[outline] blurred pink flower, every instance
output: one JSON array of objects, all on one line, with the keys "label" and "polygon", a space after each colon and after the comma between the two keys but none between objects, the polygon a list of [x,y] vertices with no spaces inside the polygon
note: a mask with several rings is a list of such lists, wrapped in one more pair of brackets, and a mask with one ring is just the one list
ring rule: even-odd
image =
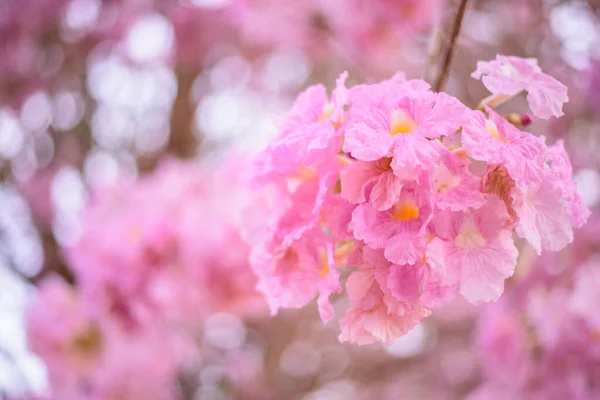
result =
[{"label": "blurred pink flower", "polygon": [[91,313],[88,307],[76,291],[58,278],[52,277],[41,284],[38,297],[31,306],[28,315],[28,338],[31,348],[47,364],[52,398],[70,400],[82,399],[135,398],[172,399],[175,395],[172,384],[178,373],[193,354],[191,344],[184,340],[184,336],[168,335],[149,326],[131,332],[118,321],[109,317],[99,318]]},{"label": "blurred pink flower", "polygon": [[154,174],[132,182],[124,181],[117,185],[93,194],[92,201],[83,214],[83,235],[75,245],[66,250],[84,294],[100,308],[119,305],[169,321],[194,325],[201,324],[203,317],[210,312],[230,312],[240,315],[260,313],[263,308],[262,301],[254,289],[255,279],[248,266],[249,248],[241,238],[240,225],[241,211],[246,200],[236,177],[225,170],[213,174],[188,164],[171,161],[160,166]]}]

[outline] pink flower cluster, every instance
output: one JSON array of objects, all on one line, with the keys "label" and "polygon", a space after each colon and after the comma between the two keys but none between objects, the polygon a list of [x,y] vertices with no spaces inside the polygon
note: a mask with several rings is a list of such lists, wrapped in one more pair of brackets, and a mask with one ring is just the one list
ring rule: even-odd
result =
[{"label": "pink flower cluster", "polygon": [[471,400],[488,399],[494,400],[519,398],[534,399],[597,399],[600,395],[600,343],[599,339],[600,323],[597,308],[600,298],[600,266],[597,249],[598,237],[597,220],[595,228],[579,231],[573,248],[560,253],[543,256],[536,261],[527,276],[519,282],[498,302],[483,308],[478,323],[476,342],[484,373],[484,383],[470,396]]},{"label": "pink flower cluster", "polygon": [[31,348],[46,363],[51,390],[50,398],[63,400],[131,398],[146,398],[170,400],[178,397],[172,384],[177,378],[181,366],[192,359],[193,349],[186,340],[169,335],[164,331],[148,325],[133,329],[121,320],[107,316],[99,317],[74,289],[58,278],[49,278],[40,285],[38,296],[29,310],[27,332]]},{"label": "pink flower cluster", "polygon": [[244,198],[241,190],[235,190],[237,179],[230,170],[211,175],[199,168],[173,161],[164,163],[151,175],[95,193],[83,216],[83,233],[81,238],[68,252],[70,263],[78,278],[78,284],[91,301],[102,309],[111,308],[119,309],[126,305],[130,313],[164,318],[170,323],[200,323],[209,312],[229,312],[242,316],[260,312],[264,303],[253,288],[255,279],[247,264],[249,248],[240,236],[238,218]]},{"label": "pink flower cluster", "polygon": [[243,317],[259,316],[265,309],[264,301],[254,288],[256,280],[248,265],[249,246],[241,237],[239,227],[240,210],[246,201],[238,177],[226,167],[215,173],[172,160],[160,165],[152,175],[132,181],[125,181],[96,193],[84,211],[82,236],[76,244],[65,251],[76,278],[77,290],[57,278],[43,282],[37,301],[31,307],[28,320],[30,346],[47,364],[53,398],[64,400],[75,399],[172,399],[183,398],[176,382],[183,372],[202,361],[197,342],[205,327],[206,318],[215,313],[228,313]]},{"label": "pink flower cluster", "polygon": [[[331,61],[332,56],[350,59],[359,64],[367,52],[371,61],[365,68],[377,71],[390,71],[391,57],[398,56],[401,43],[414,39],[410,36],[426,31],[437,23],[444,4],[443,0],[287,0],[233,0],[227,10],[245,45],[249,47],[274,47],[291,48],[304,51],[314,58]],[[381,60],[379,64],[372,59]]]},{"label": "pink flower cluster", "polygon": [[[547,147],[545,139],[522,131],[490,108],[475,112],[445,93],[434,93],[423,80],[406,80],[401,73],[382,83],[345,88],[346,74],[341,75],[330,98],[322,85],[312,86],[298,97],[289,116],[279,125],[279,135],[256,160],[254,176],[257,185],[264,193],[267,212],[262,228],[252,233],[252,265],[273,312],[283,307],[302,307],[318,296],[319,310],[324,323],[335,317],[329,297],[343,290],[342,277],[348,276],[344,286],[350,305],[341,319],[341,340],[362,344],[379,341],[390,343],[416,325],[434,309],[445,304],[458,293],[474,304],[497,300],[502,293],[505,279],[513,275],[518,253],[513,241],[513,232],[527,240],[536,251],[561,249],[573,240],[573,227],[580,227],[589,215],[572,180],[570,163],[561,143]],[[558,102],[551,88],[543,95]]]}]

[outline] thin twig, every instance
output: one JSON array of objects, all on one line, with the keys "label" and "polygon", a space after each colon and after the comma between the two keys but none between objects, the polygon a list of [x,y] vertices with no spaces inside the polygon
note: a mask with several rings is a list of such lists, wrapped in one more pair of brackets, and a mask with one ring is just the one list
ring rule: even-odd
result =
[{"label": "thin twig", "polygon": [[468,1],[469,0],[460,0],[460,3],[454,18],[454,22],[452,28],[449,45],[446,48],[442,63],[442,66],[434,85],[434,90],[438,92],[444,89],[449,73],[449,70],[457,44],[457,40],[460,33],[462,23],[465,13]]}]

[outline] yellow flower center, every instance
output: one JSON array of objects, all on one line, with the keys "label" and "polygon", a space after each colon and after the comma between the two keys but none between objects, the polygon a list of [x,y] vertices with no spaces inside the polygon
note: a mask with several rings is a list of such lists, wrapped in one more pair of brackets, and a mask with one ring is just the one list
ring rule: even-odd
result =
[{"label": "yellow flower center", "polygon": [[319,265],[320,267],[318,271],[321,276],[325,276],[329,274],[330,270],[330,266],[328,253],[327,250],[323,248],[319,248]]},{"label": "yellow flower center", "polygon": [[346,153],[341,152],[337,154],[337,158],[339,162],[342,166],[346,166],[352,164],[354,161],[345,154]]},{"label": "yellow flower center", "polygon": [[77,354],[85,357],[90,356],[96,353],[101,349],[102,343],[102,338],[100,330],[96,325],[91,324],[75,334],[71,339],[70,345]]},{"label": "yellow flower center", "polygon": [[316,178],[317,174],[315,170],[311,168],[307,167],[299,167],[297,171],[296,178],[302,181],[308,181]]},{"label": "yellow flower center", "polygon": [[401,110],[393,110],[390,117],[390,134],[394,136],[398,134],[407,134],[415,130],[418,126],[408,114]]},{"label": "yellow flower center", "polygon": [[500,133],[497,126],[494,122],[490,120],[486,120],[485,127],[485,128],[492,136],[496,141],[502,142],[506,142]]},{"label": "yellow flower center", "polygon": [[337,265],[344,264],[349,254],[351,254],[354,250],[356,246],[354,240],[344,240],[336,242],[335,247],[334,261]]},{"label": "yellow flower center", "polygon": [[335,109],[333,103],[328,103],[323,106],[323,108],[322,113],[319,122],[323,122],[331,117]]},{"label": "yellow flower center", "polygon": [[419,208],[415,202],[412,198],[408,198],[403,200],[397,204],[391,209],[390,214],[393,219],[402,222],[406,222],[415,219],[419,218]]},{"label": "yellow flower center", "polygon": [[[335,107],[333,103],[328,103],[323,106],[323,108],[322,113],[319,122],[323,122],[329,120],[333,114],[335,110]],[[331,121],[331,122],[333,126],[336,131],[341,125],[343,123],[344,115],[342,114],[339,121]]]}]

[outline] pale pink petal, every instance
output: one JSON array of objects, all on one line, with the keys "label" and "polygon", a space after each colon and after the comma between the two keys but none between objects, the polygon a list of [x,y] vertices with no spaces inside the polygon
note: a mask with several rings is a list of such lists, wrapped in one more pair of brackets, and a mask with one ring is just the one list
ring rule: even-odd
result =
[{"label": "pale pink petal", "polygon": [[383,305],[370,310],[354,309],[348,310],[340,322],[341,332],[339,337],[340,341],[363,345],[381,342],[391,345],[397,338],[405,334],[419,323],[426,317],[430,315],[430,311],[424,308],[422,308],[413,313],[402,315],[389,314]]},{"label": "pale pink petal", "polygon": [[517,57],[509,57],[498,55],[495,60],[487,61],[478,61],[476,70],[470,75],[476,79],[481,79],[484,84],[489,91],[494,94],[500,94],[513,95],[526,88],[528,83],[535,74],[541,72],[535,59],[525,59]]},{"label": "pale pink petal", "polygon": [[454,211],[461,211],[471,208],[478,208],[482,206],[485,200],[483,193],[480,192],[481,180],[470,173],[468,168],[469,161],[451,151],[442,151],[438,164],[435,166],[431,175],[432,187],[435,192],[434,197],[434,203],[437,208],[442,209],[448,209]]},{"label": "pale pink petal", "polygon": [[498,55],[495,60],[477,63],[477,69],[471,76],[476,79],[480,79],[493,95],[502,94],[512,96],[523,90],[528,92],[527,100],[534,115],[540,118],[548,119],[552,116],[563,116],[562,105],[568,101],[567,90],[566,86],[562,84],[552,77],[543,73],[539,67],[535,59],[525,59],[517,57],[507,57]]},{"label": "pale pink petal", "polygon": [[491,237],[506,226],[506,222],[510,219],[510,216],[503,201],[495,194],[486,194],[486,204],[481,208],[476,210],[475,213],[481,233],[487,237]]},{"label": "pale pink petal", "polygon": [[448,136],[454,134],[462,125],[467,117],[469,109],[455,97],[450,96],[442,92],[436,94],[436,100],[432,110],[426,115],[420,126],[423,136],[430,138],[438,138],[442,136]]},{"label": "pale pink petal", "polygon": [[385,245],[385,255],[387,259],[396,264],[413,264],[420,260],[425,253],[428,241],[425,237],[418,236],[414,234],[399,234],[390,238]]},{"label": "pale pink petal", "polygon": [[353,209],[357,206],[336,195],[328,195],[322,209],[323,217],[322,222],[324,222],[328,230],[339,240],[347,240],[353,238],[352,231],[349,226],[351,221]]},{"label": "pale pink petal", "polygon": [[527,240],[539,255],[543,249],[557,251],[564,247],[573,240],[573,230],[564,206],[561,202],[560,191],[545,179],[538,186],[522,188],[520,192],[514,195],[515,207],[520,219],[517,225],[517,234]]},{"label": "pale pink petal", "polygon": [[284,125],[277,127],[281,130],[286,130],[291,127],[306,123],[313,123],[318,121],[321,117],[324,105],[327,103],[327,91],[323,85],[315,85],[308,88],[304,91],[300,93],[292,106],[292,110],[286,117]]},{"label": "pale pink petal", "polygon": [[424,306],[428,308],[439,308],[449,303],[456,295],[458,289],[459,275],[450,273],[453,271],[447,271],[445,255],[445,245],[443,241],[438,238],[434,238],[428,245],[426,254],[426,258],[428,269],[423,281],[422,288],[421,300]]},{"label": "pale pink petal", "polygon": [[494,111],[488,108],[489,120],[479,111],[472,112],[469,121],[463,128],[462,137],[462,144],[468,155],[477,160],[484,161],[490,164],[500,164],[504,166],[515,181],[528,183],[540,181],[543,171],[538,159],[546,149],[544,139],[519,130]]},{"label": "pale pink petal", "polygon": [[538,74],[527,89],[528,93],[527,100],[534,115],[543,119],[548,119],[553,116],[558,118],[564,114],[562,110],[563,104],[569,101],[567,93],[567,87],[552,77],[544,74]]},{"label": "pale pink petal", "polygon": [[430,141],[423,137],[409,134],[407,135],[398,135],[394,143],[393,158],[391,165],[396,175],[402,179],[407,180],[413,180],[417,179],[420,173],[424,171],[430,171],[435,165],[439,156],[439,151],[435,141]]},{"label": "pale pink petal", "polygon": [[391,233],[397,223],[390,218],[386,218],[384,213],[379,212],[367,203],[359,205],[353,212],[350,226],[354,233],[356,239],[362,240],[368,245],[374,248],[383,248],[387,243]]},{"label": "pale pink petal", "polygon": [[339,147],[339,144],[336,145],[336,138],[337,134],[332,124],[328,120],[320,123],[304,124],[294,127],[286,131],[272,142],[270,146],[285,146],[300,159],[296,162],[301,162],[306,165],[314,163],[324,157],[318,152],[327,150],[332,146]]},{"label": "pale pink petal", "polygon": [[425,271],[427,267],[418,263],[413,265],[391,265],[387,283],[390,293],[399,301],[413,301],[419,298],[420,294],[420,285],[426,271]]},{"label": "pale pink petal", "polygon": [[[462,257],[457,257],[461,265],[460,294],[466,299],[475,304],[497,300],[503,292],[505,279],[509,277],[513,274],[518,254],[518,251],[514,245],[510,232],[504,230],[493,243],[486,244],[485,247],[472,251],[463,252]],[[452,258],[454,255],[450,252],[447,257]]]},{"label": "pale pink petal", "polygon": [[381,292],[378,284],[374,277],[374,268],[362,268],[351,273],[346,282],[346,289],[348,298],[353,305],[365,309],[370,309],[376,306],[381,301]]},{"label": "pale pink petal", "polygon": [[375,184],[372,188],[369,197],[370,202],[376,210],[383,211],[388,209],[398,202],[403,186],[402,181],[391,171],[386,171],[380,175]]},{"label": "pale pink petal", "polygon": [[354,204],[359,204],[366,201],[366,195],[377,180],[377,178],[380,174],[380,171],[371,163],[356,161],[344,167],[340,172],[341,188],[341,193],[343,198]]},{"label": "pale pink petal", "polygon": [[386,130],[374,130],[362,122],[355,125],[350,126],[345,132],[343,148],[345,152],[349,153],[354,157],[363,161],[374,161],[389,155],[394,141],[393,137]]}]

